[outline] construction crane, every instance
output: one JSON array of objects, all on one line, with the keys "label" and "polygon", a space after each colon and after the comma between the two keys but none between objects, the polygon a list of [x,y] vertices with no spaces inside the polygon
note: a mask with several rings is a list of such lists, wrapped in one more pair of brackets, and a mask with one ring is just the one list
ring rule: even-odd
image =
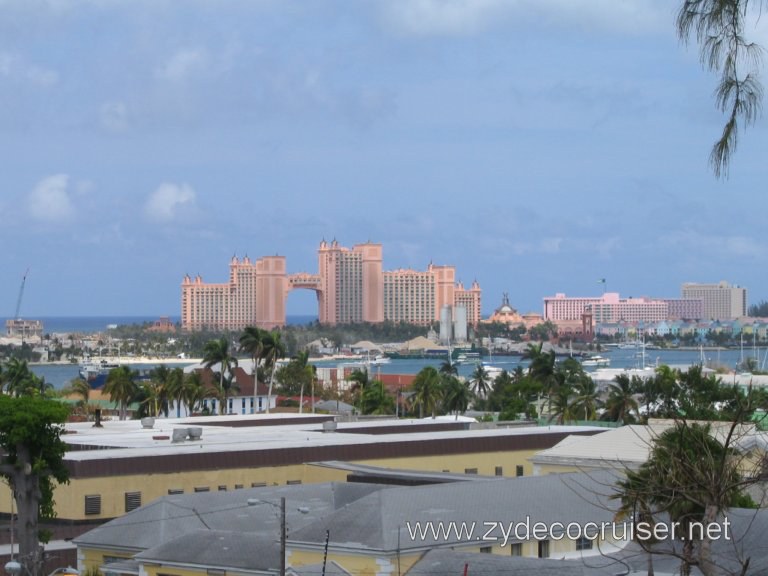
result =
[{"label": "construction crane", "polygon": [[14,317],[16,320],[20,320],[20,311],[26,279],[29,271],[28,267],[24,274],[21,284],[18,296]]}]

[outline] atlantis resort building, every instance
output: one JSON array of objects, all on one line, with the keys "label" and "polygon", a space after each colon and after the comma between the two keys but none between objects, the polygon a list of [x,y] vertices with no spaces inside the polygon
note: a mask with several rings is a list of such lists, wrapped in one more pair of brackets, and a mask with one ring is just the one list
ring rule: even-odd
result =
[{"label": "atlantis resort building", "polygon": [[389,321],[427,325],[445,317],[446,313],[466,319],[467,323],[473,325],[481,319],[481,289],[476,281],[467,289],[457,281],[455,267],[429,264],[426,271],[405,270],[383,271],[382,244],[366,243],[347,248],[340,246],[336,240],[329,243],[323,240],[318,249],[318,272],[288,274],[285,256],[262,257],[256,260],[231,258],[229,281],[222,283],[205,283],[199,275],[193,279],[188,275],[183,278],[181,289],[181,327],[186,330],[216,329],[239,330],[251,325],[268,328],[286,325],[286,300],[291,290],[302,289],[312,290],[317,294],[319,323],[325,324],[378,323]]}]

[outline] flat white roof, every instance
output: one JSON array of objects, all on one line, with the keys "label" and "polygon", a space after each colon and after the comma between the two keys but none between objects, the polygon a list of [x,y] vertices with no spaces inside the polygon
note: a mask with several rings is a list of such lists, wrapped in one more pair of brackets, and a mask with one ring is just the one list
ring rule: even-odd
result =
[{"label": "flat white roof", "polygon": [[[336,432],[323,432],[323,423],[309,420],[312,415],[307,415],[307,423],[248,426],[205,425],[200,423],[229,419],[240,421],[247,417],[212,416],[181,419],[156,419],[153,429],[143,429],[139,420],[105,421],[102,428],[94,428],[92,422],[66,424],[67,433],[62,438],[69,444],[100,446],[106,449],[73,451],[67,453],[65,460],[80,461],[127,457],[252,450],[413,442],[438,439],[486,438],[520,436],[535,434],[570,433],[605,429],[587,426],[559,426],[506,428],[494,429],[380,433],[381,434],[345,433],[360,429],[381,427],[412,428],[432,420],[403,420],[367,421],[350,423],[338,422]],[[191,426],[202,427],[201,439],[172,443],[173,430]],[[258,420],[271,419],[277,421],[288,416],[295,419],[299,414],[253,415]]]}]

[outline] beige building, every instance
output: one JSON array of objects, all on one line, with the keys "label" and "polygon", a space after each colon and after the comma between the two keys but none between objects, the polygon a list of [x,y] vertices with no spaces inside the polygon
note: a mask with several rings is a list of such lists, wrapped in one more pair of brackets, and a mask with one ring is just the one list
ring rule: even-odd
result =
[{"label": "beige building", "polygon": [[742,287],[729,285],[726,281],[722,281],[717,284],[684,283],[681,288],[682,298],[687,299],[702,299],[703,313],[703,319],[712,320],[730,320],[746,316],[748,307],[747,298],[747,289]]}]

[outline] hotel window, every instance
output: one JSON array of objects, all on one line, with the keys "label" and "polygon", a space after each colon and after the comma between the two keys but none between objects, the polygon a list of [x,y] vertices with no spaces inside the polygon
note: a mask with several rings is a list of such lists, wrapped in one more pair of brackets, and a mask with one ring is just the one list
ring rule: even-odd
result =
[{"label": "hotel window", "polygon": [[478,474],[478,469],[476,468],[465,468],[464,474]]},{"label": "hotel window", "polygon": [[495,469],[495,475],[498,476],[503,476],[503,467],[499,466],[496,466]]},{"label": "hotel window", "polygon": [[85,495],[85,515],[97,515],[101,514],[101,495]]},{"label": "hotel window", "polygon": [[210,488],[206,486],[207,487],[196,487],[194,488],[194,492],[198,493],[201,492],[209,492]]},{"label": "hotel window", "polygon": [[141,492],[127,492],[124,494],[125,502],[125,512],[129,512],[138,508],[141,506],[142,495]]},{"label": "hotel window", "polygon": [[492,551],[492,547],[490,546],[483,546],[485,547],[480,547],[480,553],[485,553],[490,554]]},{"label": "hotel window", "polygon": [[302,480],[288,480],[286,483],[286,485],[298,485],[302,484]]},{"label": "hotel window", "polygon": [[251,485],[252,488],[262,487],[266,487],[266,482],[252,482]]},{"label": "hotel window", "polygon": [[227,491],[227,486],[225,485],[219,485],[218,487],[218,491]]},{"label": "hotel window", "polygon": [[168,489],[168,495],[175,495],[184,494],[184,490],[182,489]]},{"label": "hotel window", "polygon": [[550,554],[549,549],[549,540],[542,540],[538,542],[538,558],[548,558]]},{"label": "hotel window", "polygon": [[516,468],[516,476],[519,477],[523,476],[524,474],[524,469],[522,465],[517,465]]},{"label": "hotel window", "polygon": [[519,542],[510,544],[510,552],[511,556],[522,556],[522,543]]},{"label": "hotel window", "polygon": [[583,536],[576,539],[576,550],[578,551],[591,550],[593,547],[593,540]]}]

